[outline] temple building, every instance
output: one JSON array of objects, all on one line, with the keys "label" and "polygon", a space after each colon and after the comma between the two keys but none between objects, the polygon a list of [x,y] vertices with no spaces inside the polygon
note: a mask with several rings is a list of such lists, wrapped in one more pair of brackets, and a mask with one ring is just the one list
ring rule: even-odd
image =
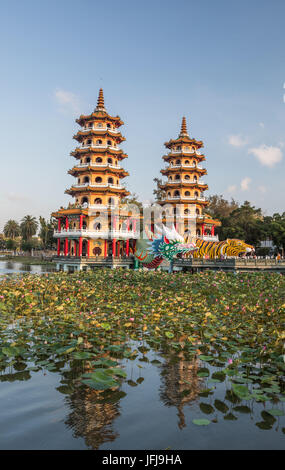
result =
[{"label": "temple building", "polygon": [[109,115],[105,108],[103,90],[100,89],[97,105],[94,111],[88,115],[81,115],[76,121],[81,129],[72,137],[78,142],[78,146],[70,153],[76,160],[73,168],[67,172],[77,179],[65,192],[74,198],[74,203],[51,214],[58,220],[58,225],[54,235],[57,239],[57,254],[58,258],[66,257],[71,258],[117,257],[122,256],[128,257],[130,252],[130,243],[135,244],[134,236],[136,221],[119,212],[119,207],[123,199],[130,194],[121,181],[129,174],[120,164],[127,156],[119,146],[125,139],[122,135],[119,128],[124,124],[120,117]]},{"label": "temple building", "polygon": [[208,185],[200,178],[207,174],[207,170],[202,166],[202,162],[205,161],[205,156],[200,150],[203,146],[203,142],[190,137],[187,130],[186,120],[183,116],[180,134],[177,139],[171,139],[163,145],[170,151],[162,157],[168,166],[160,171],[168,180],[162,184],[159,184],[159,188],[163,191],[164,196],[157,201],[161,206],[166,208],[166,214],[168,218],[172,216],[177,230],[182,236],[188,235],[194,239],[198,237],[211,241],[215,241],[219,239],[215,233],[215,227],[221,225],[220,221],[212,219],[205,211],[208,202],[203,192],[208,189]]}]

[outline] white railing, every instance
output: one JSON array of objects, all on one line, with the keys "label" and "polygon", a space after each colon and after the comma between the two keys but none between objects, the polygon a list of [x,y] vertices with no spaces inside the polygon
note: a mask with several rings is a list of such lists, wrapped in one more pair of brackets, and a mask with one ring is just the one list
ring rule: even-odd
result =
[{"label": "white railing", "polygon": [[219,239],[218,235],[202,235],[204,236],[199,236],[196,238],[201,239],[207,241],[219,241]]},{"label": "white railing", "polygon": [[80,132],[87,132],[91,130],[100,132],[103,131],[109,131],[115,133],[120,133],[120,130],[116,129],[112,129],[107,127],[97,127],[91,126],[93,127],[89,127],[80,129]]},{"label": "white railing", "polygon": [[75,168],[76,167],[78,167],[78,168],[91,166],[96,167],[109,167],[115,169],[121,169],[123,168],[119,165],[115,165],[108,163],[103,163],[91,162],[87,162],[89,163],[84,163],[76,164]]},{"label": "white railing", "polygon": [[120,185],[113,184],[109,183],[96,183],[86,182],[88,183],[73,184],[72,187],[77,188],[83,188],[88,186],[91,187],[110,187],[116,189],[124,189],[124,186]]},{"label": "white railing", "polygon": [[120,148],[111,146],[109,145],[98,145],[91,144],[87,145],[83,145],[79,148],[84,149],[93,148],[100,149],[104,149],[108,148],[112,150],[120,150]]},{"label": "white railing", "polygon": [[59,231],[57,230],[54,231],[54,238],[68,238],[81,237],[96,238],[100,237],[109,238],[134,238],[136,234],[133,230],[117,230],[111,229],[107,230],[97,229],[81,229],[75,228],[77,229],[63,229]]},{"label": "white railing", "polygon": [[180,195],[178,196],[167,196],[162,198],[163,202],[165,200],[181,200],[179,199],[187,200],[191,200],[196,201],[194,200],[202,201],[206,201],[206,199],[205,197],[195,196],[186,196]]},{"label": "white railing", "polygon": [[189,164],[174,164],[176,165],[171,164],[166,168],[164,169],[177,168],[194,168],[203,169],[202,165],[198,164],[197,165]]}]

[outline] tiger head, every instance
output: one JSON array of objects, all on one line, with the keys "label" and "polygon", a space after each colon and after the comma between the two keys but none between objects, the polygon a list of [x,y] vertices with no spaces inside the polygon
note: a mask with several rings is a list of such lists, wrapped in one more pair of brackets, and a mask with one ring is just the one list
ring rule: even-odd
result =
[{"label": "tiger head", "polygon": [[227,253],[232,255],[237,256],[242,253],[249,253],[254,251],[254,247],[251,245],[247,244],[243,241],[238,239],[227,239],[226,241],[228,246]]}]

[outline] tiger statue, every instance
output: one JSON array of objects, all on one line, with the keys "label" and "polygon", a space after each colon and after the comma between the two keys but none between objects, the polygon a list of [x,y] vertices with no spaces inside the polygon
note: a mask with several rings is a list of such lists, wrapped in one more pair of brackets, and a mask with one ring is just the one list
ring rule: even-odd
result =
[{"label": "tiger statue", "polygon": [[202,258],[206,256],[212,259],[217,258],[224,256],[238,256],[242,253],[248,253],[254,251],[254,246],[247,244],[243,241],[238,239],[228,239],[223,241],[217,242],[210,242],[200,239],[196,239],[196,245],[198,248],[198,250],[193,252],[193,258]]}]

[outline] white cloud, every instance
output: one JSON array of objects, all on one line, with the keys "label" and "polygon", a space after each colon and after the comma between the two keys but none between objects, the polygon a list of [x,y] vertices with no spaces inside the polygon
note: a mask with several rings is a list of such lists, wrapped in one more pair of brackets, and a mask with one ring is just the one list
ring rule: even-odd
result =
[{"label": "white cloud", "polygon": [[230,185],[229,187],[228,185],[227,192],[232,193],[236,191],[237,190],[237,186],[235,185]]},{"label": "white cloud", "polygon": [[251,181],[251,178],[247,177],[245,177],[241,182],[241,187],[242,191],[245,191],[249,189],[249,185]]},{"label": "white cloud", "polygon": [[247,139],[246,139],[239,135],[230,135],[228,138],[228,143],[233,146],[237,147],[241,147],[247,144]]},{"label": "white cloud", "polygon": [[57,89],[54,93],[55,98],[57,102],[60,106],[60,111],[64,112],[68,112],[79,113],[80,108],[80,104],[79,99],[74,93],[61,89]]},{"label": "white cloud", "polygon": [[261,128],[264,128],[265,126],[263,122],[260,122],[259,125]]},{"label": "white cloud", "polygon": [[263,144],[258,147],[249,149],[248,153],[252,154],[259,160],[261,164],[265,166],[272,167],[281,161],[283,157],[281,149],[279,147],[269,146]]}]

